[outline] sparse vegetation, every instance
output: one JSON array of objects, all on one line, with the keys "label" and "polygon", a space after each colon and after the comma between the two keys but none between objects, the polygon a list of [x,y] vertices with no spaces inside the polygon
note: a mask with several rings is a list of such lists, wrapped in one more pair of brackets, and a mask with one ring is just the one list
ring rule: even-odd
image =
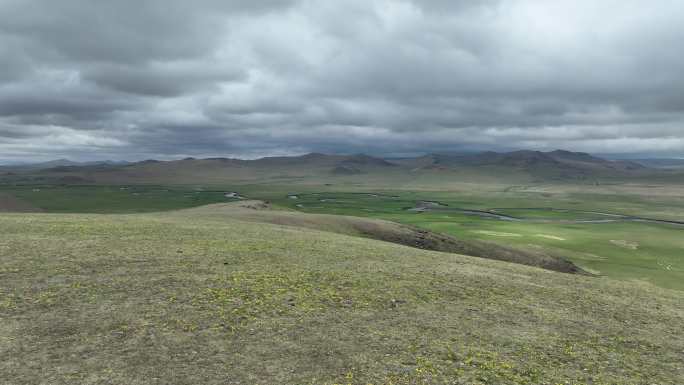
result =
[{"label": "sparse vegetation", "polygon": [[680,333],[684,318],[681,293],[640,284],[558,273],[508,263],[420,250],[373,240],[293,227],[226,219],[219,221],[189,211],[130,215],[12,214],[0,216],[0,298],[1,382],[15,384],[52,383],[200,383],[457,384],[677,384],[683,375],[684,341]]}]

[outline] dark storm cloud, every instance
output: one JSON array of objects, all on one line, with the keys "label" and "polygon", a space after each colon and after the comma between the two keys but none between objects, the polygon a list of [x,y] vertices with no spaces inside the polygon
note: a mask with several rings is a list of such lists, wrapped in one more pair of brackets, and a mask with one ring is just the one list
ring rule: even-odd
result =
[{"label": "dark storm cloud", "polygon": [[244,79],[246,75],[241,69],[219,68],[213,68],[202,62],[187,63],[179,62],[165,62],[134,66],[119,66],[103,64],[97,65],[84,69],[83,78],[103,87],[118,91],[139,95],[169,97],[180,95],[187,92],[208,89],[223,81],[235,81]]},{"label": "dark storm cloud", "polygon": [[0,0],[0,148],[5,159],[34,157],[133,158],[188,156],[254,156],[312,151],[393,154],[470,149],[565,148],[605,153],[684,154],[684,57],[679,50],[684,37],[684,5],[679,1],[560,1],[522,0],[502,1],[388,0],[312,1],[174,1]]}]

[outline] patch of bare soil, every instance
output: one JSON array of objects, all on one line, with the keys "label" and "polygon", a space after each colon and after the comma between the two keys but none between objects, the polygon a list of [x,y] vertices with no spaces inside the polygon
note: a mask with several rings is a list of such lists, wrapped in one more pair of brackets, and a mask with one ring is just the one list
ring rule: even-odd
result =
[{"label": "patch of bare soil", "polygon": [[408,226],[399,225],[403,231],[391,230],[378,226],[362,226],[359,230],[368,237],[423,249],[467,255],[528,265],[566,273],[589,274],[569,261],[541,250],[525,250],[503,246],[490,242],[474,240],[461,240],[451,236]]},{"label": "patch of bare soil", "polygon": [[639,246],[639,243],[626,240],[610,240],[611,243],[617,246],[633,250],[637,250]]},{"label": "patch of bare soil", "polygon": [[254,200],[250,200],[248,201],[244,201],[237,204],[236,206],[242,208],[254,210],[267,210],[271,208],[271,206],[270,202],[260,201]]}]

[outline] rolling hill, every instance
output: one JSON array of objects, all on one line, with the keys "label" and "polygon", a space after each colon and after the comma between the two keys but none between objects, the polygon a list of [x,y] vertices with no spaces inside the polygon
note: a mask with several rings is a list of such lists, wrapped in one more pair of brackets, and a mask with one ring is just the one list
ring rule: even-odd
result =
[{"label": "rolling hill", "polygon": [[189,158],[172,161],[162,161],[150,160],[117,167],[100,168],[86,167],[71,167],[67,170],[63,167],[45,169],[42,174],[49,177],[64,176],[79,176],[85,179],[103,183],[172,183],[178,181],[192,183],[217,183],[229,181],[251,181],[269,179],[293,180],[311,177],[331,177],[340,174],[370,174],[382,169],[393,168],[394,165],[382,159],[363,155],[340,156],[313,153],[308,155],[289,157],[270,157],[253,160],[247,160],[227,158],[215,158],[199,159]]},{"label": "rolling hill", "polygon": [[637,163],[628,161],[613,161],[596,157],[586,153],[557,150],[549,152],[531,151],[525,150],[505,153],[489,152],[484,152],[472,154],[430,154],[422,157],[410,159],[403,159],[399,163],[410,167],[414,170],[449,170],[467,168],[480,168],[484,173],[506,171],[524,173],[536,178],[547,179],[584,179],[594,177],[638,175],[639,172],[647,171],[647,167]]},{"label": "rolling hill", "polygon": [[680,332],[684,321],[681,293],[642,284],[555,272],[509,263],[417,249],[371,239],[238,218],[214,206],[213,217],[192,210],[135,215],[39,214],[7,214],[0,217],[0,382],[20,385],[38,383],[217,384],[236,383],[469,384],[677,384],[684,375],[684,340]]},{"label": "rolling hill", "polygon": [[647,167],[659,168],[666,169],[684,169],[684,159],[670,159],[664,158],[666,159],[637,159],[633,161]]},{"label": "rolling hill", "polygon": [[552,152],[518,151],[505,153],[487,152],[471,154],[431,154],[414,158],[384,159],[361,154],[351,155],[329,155],[317,153],[287,157],[269,157],[252,160],[226,158],[186,159],[167,161],[150,160],[127,164],[102,163],[94,164],[72,164],[40,169],[9,169],[2,179],[12,181],[29,181],[33,180],[66,184],[71,183],[108,183],[112,184],[137,183],[178,184],[206,183],[210,184],[267,182],[272,183],[333,183],[341,181],[355,183],[372,181],[381,184],[386,182],[393,185],[410,183],[420,177],[423,184],[433,185],[450,181],[503,181],[508,183],[563,182],[579,182],[594,183],[600,180],[633,180],[653,178],[682,180],[682,175],[672,171],[648,167],[635,162],[620,160],[608,160],[584,153],[557,150]]},{"label": "rolling hill", "polygon": [[109,166],[123,166],[128,164],[130,162],[106,160],[102,161],[80,162],[72,161],[68,159],[58,159],[44,162],[7,165],[0,166],[0,170],[15,171],[35,171],[58,168],[72,168],[98,166],[102,167]]},{"label": "rolling hill", "polygon": [[241,201],[228,203],[208,205],[181,211],[207,219],[223,220],[230,218],[245,221],[299,227],[354,236],[358,236],[429,250],[455,253],[534,266],[560,272],[586,274],[583,270],[563,258],[546,252],[507,247],[492,243],[473,240],[464,241],[451,236],[393,222],[384,220],[338,215],[312,214],[273,208],[270,204],[262,201]]}]

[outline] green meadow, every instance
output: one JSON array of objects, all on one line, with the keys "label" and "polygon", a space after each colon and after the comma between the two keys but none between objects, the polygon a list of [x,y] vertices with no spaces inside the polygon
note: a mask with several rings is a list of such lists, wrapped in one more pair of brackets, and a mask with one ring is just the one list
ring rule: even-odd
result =
[{"label": "green meadow", "polygon": [[0,188],[0,192],[10,194],[47,212],[64,213],[129,213],[162,211],[179,209],[227,201],[224,190],[209,190],[202,188],[195,188],[167,186],[147,185],[53,185],[33,184],[35,185],[16,186]]},{"label": "green meadow", "polygon": [[[349,193],[319,192],[296,194],[297,198],[277,199],[278,204],[306,212],[363,216],[391,220],[455,236],[460,239],[479,239],[526,249],[541,249],[569,260],[586,270],[597,275],[626,280],[643,280],[659,286],[684,290],[684,226],[679,225],[618,220],[608,214],[644,215],[650,217],[649,202],[629,197],[597,195],[585,201],[583,196],[539,197],[522,195],[507,197],[505,193],[491,193],[480,195],[458,193],[385,191],[381,193]],[[460,210],[491,210],[496,213],[512,216],[521,220],[503,220],[464,212]],[[444,207],[422,212],[409,210],[422,200],[442,203]],[[555,212],[549,208],[563,209]],[[673,210],[682,210],[678,205]]]},{"label": "green meadow", "polygon": [[[632,215],[669,220],[684,217],[684,203],[678,195],[647,196],[622,191],[615,193],[610,186],[586,191],[561,185],[539,187],[496,185],[462,185],[459,189],[410,191],[385,186],[293,184],[283,185],[253,184],[228,186],[190,185],[173,186],[157,185],[112,185],[73,186],[45,185],[4,186],[1,192],[11,194],[47,212],[98,213],[129,213],[173,210],[235,200],[224,195],[234,191],[252,199],[268,200],[278,207],[308,213],[349,215],[389,220],[451,235],[459,239],[476,239],[528,250],[541,250],[569,260],[585,270],[598,276],[627,280],[642,280],[662,287],[684,290],[684,226],[668,224],[617,220],[608,214]],[[461,210],[482,210],[513,217],[521,220],[503,220],[465,212]],[[443,206],[422,212],[412,210],[420,201],[437,202]]]}]

